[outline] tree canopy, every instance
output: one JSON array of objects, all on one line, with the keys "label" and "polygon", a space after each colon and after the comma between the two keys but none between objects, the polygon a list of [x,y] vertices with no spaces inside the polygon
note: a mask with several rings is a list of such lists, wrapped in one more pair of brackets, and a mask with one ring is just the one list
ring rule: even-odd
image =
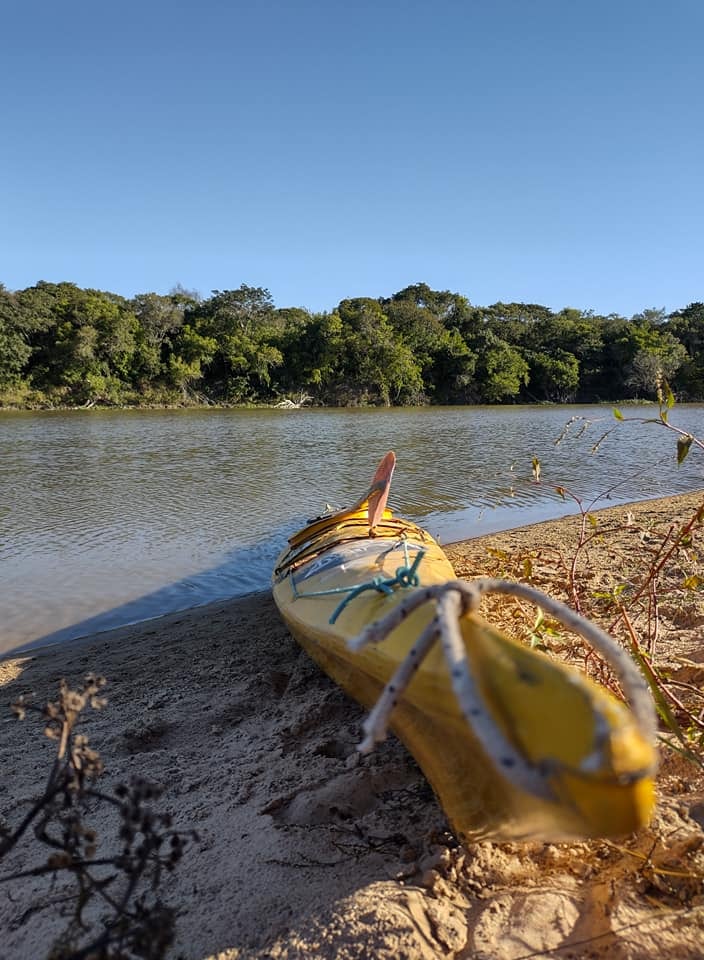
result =
[{"label": "tree canopy", "polygon": [[682,400],[704,400],[704,303],[695,302],[668,315],[663,309],[647,309],[629,318],[567,308],[557,311],[538,304],[500,302],[484,307],[474,305],[465,296],[418,282],[388,297],[347,297],[330,311],[314,312],[298,307],[277,308],[268,289],[241,284],[237,289],[215,290],[206,299],[179,286],[166,295],[148,292],[128,298],[109,292],[44,281],[14,293],[0,283],[0,404],[32,406],[274,403],[286,397],[307,396],[320,405],[372,405],[605,401],[655,397],[664,378]]}]

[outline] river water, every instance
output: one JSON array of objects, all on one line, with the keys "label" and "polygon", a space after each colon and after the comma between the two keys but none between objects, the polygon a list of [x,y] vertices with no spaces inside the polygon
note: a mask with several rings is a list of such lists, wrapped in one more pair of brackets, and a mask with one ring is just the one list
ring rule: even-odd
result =
[{"label": "river water", "polygon": [[[610,407],[523,406],[348,410],[85,411],[0,414],[0,653],[30,644],[56,642],[267,587],[272,564],[288,535],[327,505],[346,506],[364,492],[378,459],[390,448],[399,457],[390,501],[393,508],[425,526],[444,543],[567,514],[575,508],[554,489],[561,485],[595,507],[704,488],[704,454],[695,448],[682,466],[676,466],[676,435],[659,425],[615,421]],[[704,405],[682,405],[670,412],[671,422],[698,435],[704,434]],[[657,417],[656,407],[625,407],[627,418]],[[531,460],[541,460],[541,483],[533,482]],[[572,418],[576,418],[561,443],[554,443]],[[611,429],[594,454],[591,447]]]}]

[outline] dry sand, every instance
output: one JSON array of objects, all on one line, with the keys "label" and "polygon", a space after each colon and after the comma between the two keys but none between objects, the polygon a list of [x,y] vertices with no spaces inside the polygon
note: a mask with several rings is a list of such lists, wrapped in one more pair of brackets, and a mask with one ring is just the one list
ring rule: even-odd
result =
[{"label": "dry sand", "polygon": [[[392,739],[363,762],[355,752],[363,712],[317,669],[286,632],[268,593],[216,604],[0,662],[1,759],[0,807],[8,823],[16,823],[23,801],[39,792],[54,747],[31,716],[21,724],[9,718],[9,704],[21,694],[32,694],[38,703],[54,696],[61,676],[77,684],[89,670],[106,675],[108,708],[87,718],[86,731],[106,762],[105,785],[140,774],[165,785],[161,806],[173,813],[177,826],[197,828],[200,838],[164,886],[170,902],[181,905],[177,944],[169,955],[190,960],[249,958],[472,958],[526,960],[530,957],[691,958],[704,956],[704,780],[699,769],[666,747],[663,752],[658,812],[653,826],[619,843],[457,845],[428,786],[403,748]],[[566,569],[580,520],[569,518],[454,545],[447,549],[460,575],[525,575],[565,599]],[[687,520],[704,499],[701,493],[599,512],[600,531],[579,563],[592,594],[598,585],[608,589],[628,576],[629,566],[670,523]],[[682,602],[665,588],[656,653],[696,694],[704,678],[704,588],[690,589]],[[40,960],[62,924],[50,908],[27,915],[27,908],[48,889],[46,879],[0,884],[0,957],[10,960]],[[524,636],[534,617],[507,605],[491,616]],[[687,570],[698,569],[703,583],[704,534],[700,525],[686,551]],[[25,845],[4,862],[2,873],[33,866],[42,856]],[[681,562],[674,557],[672,580],[682,579]]]}]

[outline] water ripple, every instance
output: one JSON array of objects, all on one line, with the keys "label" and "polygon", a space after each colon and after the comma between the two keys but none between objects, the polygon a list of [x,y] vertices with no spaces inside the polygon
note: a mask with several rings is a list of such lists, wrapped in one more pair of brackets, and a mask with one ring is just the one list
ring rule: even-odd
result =
[{"label": "water ripple", "polygon": [[[564,514],[571,508],[554,488],[561,485],[588,501],[614,487],[599,506],[704,487],[703,457],[695,450],[681,468],[676,467],[674,435],[659,427],[615,423],[609,408],[475,407],[413,410],[235,411],[95,411],[0,415],[0,651],[48,637],[62,639],[172,610],[266,587],[273,559],[285,536],[327,504],[344,505],[360,495],[381,453],[395,448],[399,461],[391,499],[395,508],[428,527],[445,542]],[[701,433],[703,405],[678,406],[670,417],[684,429]],[[556,446],[554,441],[575,412],[593,421],[583,437],[572,435]],[[617,427],[593,456],[589,448],[607,428]],[[531,460],[542,460],[542,483],[533,483]]]}]

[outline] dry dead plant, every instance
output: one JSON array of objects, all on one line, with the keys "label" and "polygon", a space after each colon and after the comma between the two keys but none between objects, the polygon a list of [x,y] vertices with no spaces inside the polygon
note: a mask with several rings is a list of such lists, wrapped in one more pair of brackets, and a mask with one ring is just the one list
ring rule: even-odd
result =
[{"label": "dry dead plant", "polygon": [[[18,719],[24,719],[28,712],[41,716],[46,736],[56,741],[56,754],[41,794],[22,805],[29,807],[14,826],[0,825],[0,862],[22,844],[25,862],[37,861],[32,867],[0,875],[0,884],[26,877],[47,878],[46,892],[26,907],[24,918],[45,909],[58,910],[68,923],[49,951],[47,960],[162,960],[174,938],[177,910],[162,899],[158,889],[164,873],[175,869],[195,832],[173,830],[170,816],[153,809],[161,788],[137,777],[108,793],[95,786],[104,769],[99,753],[89,746],[88,737],[76,730],[87,708],[102,709],[106,703],[101,694],[105,679],[90,673],[82,686],[72,690],[64,679],[60,683],[58,699],[37,707],[22,697],[11,706]],[[91,814],[108,809],[114,835],[104,838],[108,849],[102,856],[97,852],[102,838],[90,824]]]},{"label": "dry dead plant", "polygon": [[[587,503],[565,486],[555,485],[556,493],[576,506],[578,513],[576,535],[568,541],[527,552],[490,548],[484,573],[523,581],[555,596],[563,596],[576,611],[600,625],[629,649],[650,685],[664,729],[663,739],[698,765],[704,768],[704,671],[684,659],[660,654],[663,637],[704,622],[704,498],[689,515],[665,525],[639,520],[624,507],[625,517],[618,521],[595,512],[595,504],[614,492],[623,481],[619,481]],[[603,659],[567,632],[562,625],[524,601],[515,599],[508,604],[487,603],[492,616],[510,633],[536,646],[580,663],[596,680],[618,692],[618,685]],[[675,456],[679,465],[693,449],[704,453],[704,441],[669,423],[669,413],[676,401],[664,380],[659,389],[660,403],[657,417],[626,416],[616,409],[614,426],[603,431],[591,448],[595,454],[607,436],[625,420],[667,430],[676,436]],[[573,416],[555,442],[560,444],[571,431],[582,437],[593,421]],[[544,484],[539,463],[531,465],[533,482]]]}]

